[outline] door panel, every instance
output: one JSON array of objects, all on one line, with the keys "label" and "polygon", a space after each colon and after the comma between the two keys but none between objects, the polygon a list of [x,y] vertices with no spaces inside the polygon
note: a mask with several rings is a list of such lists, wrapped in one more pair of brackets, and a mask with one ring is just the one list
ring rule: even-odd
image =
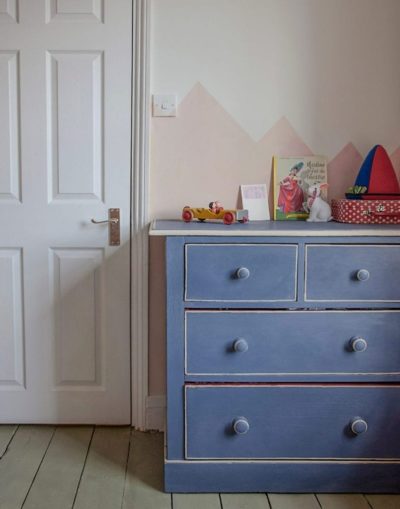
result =
[{"label": "door panel", "polygon": [[[21,0],[14,11],[15,2],[0,3],[0,122],[5,127],[0,142],[0,254],[0,422],[81,423],[125,424],[130,422],[130,369],[129,294],[131,79],[132,0],[76,1]],[[108,224],[94,225],[90,219],[107,220],[109,208],[121,208],[121,247],[108,246]]]},{"label": "door panel", "polygon": [[23,306],[21,281],[22,283],[22,268],[21,251],[18,249],[0,249],[0,279],[1,283],[0,288],[0,388],[15,386],[20,387],[24,386],[24,352],[23,321],[22,312]]},{"label": "door panel", "polygon": [[48,136],[48,167],[52,193],[51,199],[93,199],[102,200],[104,195],[103,168],[103,77],[103,53],[98,51],[94,52],[76,52],[55,52],[47,53],[47,72],[48,86],[47,90]]},{"label": "door panel", "polygon": [[[104,253],[101,248],[95,249],[66,249],[52,250],[52,277],[54,288],[55,320],[55,328],[54,335],[56,346],[56,385],[86,385],[99,386],[102,382],[102,343],[104,327],[103,319],[104,313],[104,284],[102,270]],[[79,358],[75,353],[79,351]]]},{"label": "door panel", "polygon": [[17,0],[0,0],[0,23],[15,23],[18,21],[17,12]]},{"label": "door panel", "polygon": [[98,23],[103,22],[103,0],[46,0],[47,16],[47,22],[61,22],[65,21],[76,22],[96,22]]},{"label": "door panel", "polygon": [[0,174],[0,200],[20,200],[20,189],[19,185],[20,177],[20,167],[19,148],[20,144],[19,135],[18,87],[18,51],[0,51],[0,123],[2,127],[2,134],[0,138],[1,169]]}]

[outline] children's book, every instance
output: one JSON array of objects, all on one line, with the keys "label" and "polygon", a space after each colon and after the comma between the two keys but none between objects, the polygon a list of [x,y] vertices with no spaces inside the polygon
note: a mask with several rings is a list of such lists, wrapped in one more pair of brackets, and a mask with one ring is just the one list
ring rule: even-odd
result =
[{"label": "children's book", "polygon": [[[327,183],[327,165],[326,158],[322,156],[290,157],[280,157],[274,156],[273,161],[274,210],[274,220],[305,220],[309,217],[308,196],[308,189],[310,185]],[[327,196],[322,196],[324,200]]]}]

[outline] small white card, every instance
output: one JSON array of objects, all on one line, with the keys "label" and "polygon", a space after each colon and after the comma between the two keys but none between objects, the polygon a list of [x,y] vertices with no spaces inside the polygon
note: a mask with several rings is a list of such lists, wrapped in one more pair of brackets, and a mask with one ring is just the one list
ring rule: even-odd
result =
[{"label": "small white card", "polygon": [[269,220],[270,218],[268,202],[267,188],[266,184],[256,184],[252,185],[241,185],[241,192],[242,202],[243,208],[248,210],[250,220]]}]

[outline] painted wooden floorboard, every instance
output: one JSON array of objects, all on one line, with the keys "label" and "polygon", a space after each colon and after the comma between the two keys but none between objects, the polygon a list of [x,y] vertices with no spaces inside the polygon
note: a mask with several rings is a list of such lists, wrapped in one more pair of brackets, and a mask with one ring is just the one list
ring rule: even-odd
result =
[{"label": "painted wooden floorboard", "polygon": [[0,458],[3,456],[16,431],[17,427],[16,425],[3,425],[1,426],[0,427]]},{"label": "painted wooden floorboard", "polygon": [[374,509],[400,509],[400,495],[365,495],[366,498],[370,505]]},{"label": "painted wooden floorboard", "polygon": [[222,504],[223,509],[268,509],[270,508],[268,500],[266,494],[221,494],[221,498]]},{"label": "painted wooden floorboard", "polygon": [[271,509],[320,509],[320,506],[314,494],[268,494]]},{"label": "painted wooden floorboard", "polygon": [[84,465],[93,431],[93,427],[58,427],[55,433],[24,504],[22,509],[68,509],[72,507]]},{"label": "painted wooden floorboard", "polygon": [[178,494],[171,495],[163,493],[163,434],[131,432],[130,428],[106,427],[96,428],[93,434],[91,427],[63,427],[33,426],[0,426],[0,451],[8,451],[0,459],[0,509],[122,509],[204,509],[400,509],[400,495],[302,494],[232,494]]},{"label": "painted wooden floorboard", "polygon": [[158,433],[145,433],[133,431],[131,437],[130,451],[127,471],[123,509],[171,509],[171,495],[163,492],[163,435]]},{"label": "painted wooden floorboard", "polygon": [[124,491],[125,474],[127,465],[131,429],[127,427],[98,427],[95,430],[85,467],[81,480],[73,509],[121,509]]},{"label": "painted wooden floorboard", "polygon": [[46,426],[20,426],[8,448],[7,452],[0,461],[0,509],[20,509],[32,483],[48,447],[54,432],[54,427]]},{"label": "painted wooden floorboard", "polygon": [[221,509],[221,503],[220,498],[218,494],[173,494],[173,509]]},{"label": "painted wooden floorboard", "polygon": [[322,508],[323,509],[371,509],[366,499],[363,495],[359,494],[316,494],[317,497]]}]

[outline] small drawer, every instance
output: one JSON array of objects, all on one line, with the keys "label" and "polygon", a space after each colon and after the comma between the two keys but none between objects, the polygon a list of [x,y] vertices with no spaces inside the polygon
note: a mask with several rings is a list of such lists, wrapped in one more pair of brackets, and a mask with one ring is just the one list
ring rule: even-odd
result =
[{"label": "small drawer", "polygon": [[230,302],[262,302],[293,301],[297,300],[297,257],[298,249],[296,245],[260,244],[186,244],[185,249],[186,276],[185,285],[185,301]]},{"label": "small drawer", "polygon": [[367,377],[400,376],[400,311],[187,311],[185,315],[185,372],[189,381],[191,375],[201,375],[215,379],[236,380],[238,376],[253,376],[267,377],[271,380],[278,379],[329,379],[353,380],[357,377],[362,380]]},{"label": "small drawer", "polygon": [[367,302],[400,302],[400,246],[390,245],[306,245],[305,301],[348,302],[352,301]]},{"label": "small drawer", "polygon": [[400,395],[400,386],[388,386],[384,387],[363,385],[321,386],[278,385],[232,386],[188,385],[186,389],[186,459],[339,459],[343,460],[360,459],[400,459],[399,431],[400,427],[400,413],[398,407]]}]

